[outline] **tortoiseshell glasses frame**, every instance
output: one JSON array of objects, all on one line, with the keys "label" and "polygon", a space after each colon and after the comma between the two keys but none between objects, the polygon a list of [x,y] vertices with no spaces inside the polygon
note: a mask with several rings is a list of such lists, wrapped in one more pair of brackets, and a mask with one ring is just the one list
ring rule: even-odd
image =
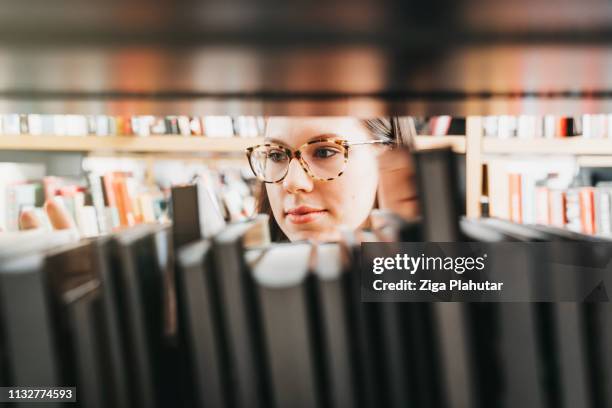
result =
[{"label": "tortoiseshell glasses frame", "polygon": [[[290,163],[293,158],[297,159],[304,171],[313,179],[319,181],[330,181],[340,177],[343,173],[348,162],[350,146],[367,145],[390,145],[394,142],[383,140],[374,140],[354,142],[350,142],[346,140],[334,138],[323,138],[310,141],[302,145],[297,149],[293,151],[287,147],[276,143],[265,143],[246,148],[246,155],[251,169],[255,176],[261,181],[265,183],[278,183],[284,180],[288,173]],[[324,177],[312,170],[311,166],[305,158],[304,151],[308,148],[315,144],[326,144],[330,144],[338,149],[338,154],[342,154],[342,161],[335,164],[334,175],[327,175]],[[260,150],[263,152],[264,149],[277,149],[277,154],[284,154],[285,156],[281,158],[284,163],[284,169],[280,171],[278,176],[271,179],[266,179],[257,168],[262,169],[252,163],[255,159],[254,152]]]}]

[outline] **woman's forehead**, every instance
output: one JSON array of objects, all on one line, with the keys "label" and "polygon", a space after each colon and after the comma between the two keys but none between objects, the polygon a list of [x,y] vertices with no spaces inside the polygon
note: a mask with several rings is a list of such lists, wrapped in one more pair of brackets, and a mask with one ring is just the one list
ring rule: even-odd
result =
[{"label": "woman's forehead", "polygon": [[269,140],[275,140],[291,147],[296,148],[305,143],[317,137],[327,137],[334,135],[343,139],[351,141],[364,139],[367,134],[366,130],[361,126],[358,119],[347,117],[319,118],[295,118],[275,117],[269,119],[267,123],[265,137]]}]

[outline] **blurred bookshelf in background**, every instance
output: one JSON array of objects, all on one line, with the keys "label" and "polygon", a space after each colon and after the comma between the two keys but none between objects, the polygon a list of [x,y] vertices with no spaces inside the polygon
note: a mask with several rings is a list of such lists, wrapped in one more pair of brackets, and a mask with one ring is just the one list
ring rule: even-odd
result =
[{"label": "blurred bookshelf in background", "polygon": [[[169,204],[170,188],[175,185],[188,184],[197,179],[207,185],[220,204],[220,209],[226,221],[234,221],[251,217],[255,212],[254,182],[243,154],[245,145],[256,143],[255,138],[264,133],[264,117],[244,116],[237,117],[223,116],[189,117],[185,116],[133,116],[6,114],[0,116],[0,148],[11,161],[0,162],[0,230],[14,231],[19,229],[19,216],[24,211],[33,211],[45,229],[51,228],[43,207],[46,200],[58,200],[70,213],[81,235],[87,237],[94,236],[142,223],[164,223],[170,219],[172,209]],[[171,149],[177,139],[236,139],[239,144],[197,145],[179,145],[177,150]],[[62,162],[66,156],[54,155],[55,151],[78,152],[79,169],[68,169]],[[20,162],[19,158],[28,150],[39,150],[45,160]],[[151,139],[149,144],[119,144],[114,141],[144,139]],[[60,178],[47,168],[62,169]],[[102,144],[82,143],[86,140],[111,142]],[[171,156],[165,153],[176,151],[187,154]],[[126,156],[125,152],[143,152]]]},{"label": "blurred bookshelf in background", "polygon": [[111,232],[118,229],[144,223],[164,223],[170,219],[169,197],[171,186],[202,180],[219,202],[221,212],[226,220],[235,221],[252,217],[255,211],[254,183],[246,169],[234,166],[214,169],[202,163],[184,162],[177,160],[156,160],[152,166],[153,174],[147,174],[149,170],[143,160],[120,158],[87,158],[83,160],[84,177],[64,177],[46,176],[44,164],[0,163],[0,229],[7,231],[19,230],[19,218],[22,211],[33,210],[45,229],[51,229],[43,208],[46,200],[57,200],[68,210],[82,236],[90,237]]},{"label": "blurred bookshelf in background", "polygon": [[85,115],[15,114],[0,115],[0,125],[1,133],[6,136],[27,135],[39,136],[43,135],[56,136],[132,136],[139,137],[171,135],[176,136],[235,137],[257,137],[263,134],[265,123],[263,117],[249,116],[206,116],[200,117],[178,116],[152,116],[148,115],[136,116]]},{"label": "blurred bookshelf in background", "polygon": [[523,224],[548,225],[590,235],[612,236],[612,114],[585,114],[576,116],[532,115],[482,116],[480,133],[477,137],[480,149],[477,157],[467,159],[478,161],[476,169],[482,171],[481,198],[482,214]]}]

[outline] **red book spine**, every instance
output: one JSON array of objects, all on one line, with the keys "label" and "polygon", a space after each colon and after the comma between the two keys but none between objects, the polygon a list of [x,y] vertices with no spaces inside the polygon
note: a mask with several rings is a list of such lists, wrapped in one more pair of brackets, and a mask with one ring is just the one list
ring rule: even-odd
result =
[{"label": "red book spine", "polygon": [[123,120],[122,135],[130,136],[133,135],[132,122],[130,117],[124,117],[122,118]]},{"label": "red book spine", "polygon": [[568,136],[568,122],[567,117],[560,117],[558,120],[558,136],[563,138]]},{"label": "red book spine", "polygon": [[128,192],[125,176],[121,174],[115,174],[113,182],[113,189],[115,194],[119,216],[121,226],[131,226],[135,225],[135,219],[132,207],[132,204],[130,196]]},{"label": "red book spine", "polygon": [[595,234],[594,208],[594,192],[593,188],[588,187],[580,190],[580,209],[582,229],[585,234]]}]

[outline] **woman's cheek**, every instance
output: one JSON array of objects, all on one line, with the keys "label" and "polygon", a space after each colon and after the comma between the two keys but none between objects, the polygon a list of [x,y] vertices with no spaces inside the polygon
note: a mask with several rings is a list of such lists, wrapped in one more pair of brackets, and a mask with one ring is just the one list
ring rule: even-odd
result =
[{"label": "woman's cheek", "polygon": [[361,225],[371,210],[374,201],[375,189],[371,187],[369,182],[365,184],[357,178],[350,177],[344,178],[337,179],[335,185],[326,186],[324,195],[326,202],[326,207],[329,209],[332,216],[332,221],[335,226],[344,225],[353,228],[357,227]]},{"label": "woman's cheek", "polygon": [[268,196],[268,200],[274,216],[276,220],[280,223],[283,218],[284,214],[283,203],[283,195],[282,188],[279,187],[279,185],[268,185],[266,188],[266,192]]},{"label": "woman's cheek", "polygon": [[378,182],[378,175],[376,166],[372,166],[369,160],[363,160],[360,166],[350,173],[346,180],[345,197],[343,197],[344,207],[344,223],[354,228],[358,227],[366,220],[372,209],[374,204]]}]

